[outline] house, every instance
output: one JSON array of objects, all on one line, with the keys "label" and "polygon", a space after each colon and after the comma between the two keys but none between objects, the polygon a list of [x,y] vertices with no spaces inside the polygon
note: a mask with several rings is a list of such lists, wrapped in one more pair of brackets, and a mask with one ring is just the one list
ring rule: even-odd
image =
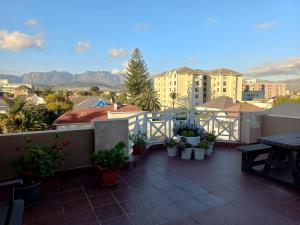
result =
[{"label": "house", "polygon": [[69,96],[69,100],[73,102],[73,107],[74,109],[79,108],[87,108],[102,107],[106,105],[110,105],[113,104],[109,102],[102,99],[98,96]]},{"label": "house", "polygon": [[44,103],[46,103],[43,97],[37,96],[36,94],[32,94],[34,95],[28,97],[27,99],[26,97],[26,101],[28,101],[36,105],[46,104]]},{"label": "house", "polygon": [[86,108],[75,108],[65,113],[58,118],[53,122],[52,127],[59,130],[63,129],[84,128],[91,128],[93,120],[106,120],[114,118],[126,118],[133,115],[143,111],[137,107],[133,105],[121,105],[119,106],[115,104],[113,105],[107,105],[102,107]]},{"label": "house", "polygon": [[5,113],[7,108],[8,107],[6,102],[2,99],[0,99],[0,114],[3,113]]},{"label": "house", "polygon": [[21,85],[21,86],[14,88],[13,93],[14,97],[21,96],[26,96],[32,94],[33,94],[33,92],[32,88],[29,87],[25,85]]},{"label": "house", "polygon": [[221,96],[221,97],[216,98],[209,101],[203,104],[202,104],[198,107],[195,108],[198,110],[204,110],[219,111],[223,110],[234,105],[233,99],[229,97],[225,96]]}]

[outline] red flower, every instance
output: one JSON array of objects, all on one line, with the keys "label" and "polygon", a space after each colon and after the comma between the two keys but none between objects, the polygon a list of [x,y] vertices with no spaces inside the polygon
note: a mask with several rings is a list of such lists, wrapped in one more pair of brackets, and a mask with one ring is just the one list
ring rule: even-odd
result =
[{"label": "red flower", "polygon": [[62,145],[65,147],[69,145],[71,143],[69,141],[65,140],[63,142],[62,140]]},{"label": "red flower", "polygon": [[32,171],[28,171],[24,174],[28,177],[32,177],[33,175]]}]

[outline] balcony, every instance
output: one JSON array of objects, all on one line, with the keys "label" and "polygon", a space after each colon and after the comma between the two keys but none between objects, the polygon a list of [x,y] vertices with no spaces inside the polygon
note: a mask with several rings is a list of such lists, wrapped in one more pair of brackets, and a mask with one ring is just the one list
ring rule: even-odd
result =
[{"label": "balcony", "polygon": [[[259,112],[254,113],[222,114],[215,112],[206,113],[190,111],[185,113],[180,112],[180,117],[173,112],[166,114],[158,113],[154,114],[146,113],[139,114],[127,119],[114,119],[106,121],[95,121],[92,129],[82,129],[59,131],[64,139],[71,141],[64,165],[54,178],[45,181],[42,190],[41,200],[37,206],[25,211],[24,224],[29,225],[41,224],[98,225],[157,224],[180,225],[206,224],[219,225],[228,224],[236,225],[245,224],[272,225],[276,224],[291,225],[300,224],[300,193],[259,177],[241,172],[241,156],[233,145],[255,142],[257,137],[274,134],[299,131],[300,119],[269,116]],[[129,169],[121,171],[120,183],[112,188],[100,189],[97,183],[90,157],[94,150],[110,147],[119,140],[124,140],[131,146],[127,136],[139,129],[146,131],[148,136],[149,142],[152,146],[148,152],[136,161],[136,166]],[[213,156],[201,161],[174,159],[168,158],[165,151],[160,144],[164,138],[173,136],[171,130],[173,125],[188,120],[192,123],[200,123],[207,129],[214,129],[219,138],[219,142]],[[56,131],[36,132],[5,135],[0,135],[1,150],[0,155],[0,179],[10,177],[15,175],[7,165],[10,160],[22,154],[20,150],[25,143],[24,137],[30,136],[33,142],[37,144],[50,143]]]}]

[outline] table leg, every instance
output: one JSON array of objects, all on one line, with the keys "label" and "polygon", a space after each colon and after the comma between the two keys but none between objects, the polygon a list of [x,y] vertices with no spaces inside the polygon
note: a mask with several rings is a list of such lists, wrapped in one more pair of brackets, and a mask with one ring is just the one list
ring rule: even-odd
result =
[{"label": "table leg", "polygon": [[293,152],[290,150],[289,149],[288,156],[288,163],[291,169],[292,169],[292,173],[294,181],[295,184],[299,185],[300,183],[300,174],[299,169],[298,169],[296,160],[293,155]]},{"label": "table leg", "polygon": [[271,148],[268,156],[265,163],[263,170],[264,173],[269,173],[269,171],[270,171],[274,156],[275,152],[273,148]]}]

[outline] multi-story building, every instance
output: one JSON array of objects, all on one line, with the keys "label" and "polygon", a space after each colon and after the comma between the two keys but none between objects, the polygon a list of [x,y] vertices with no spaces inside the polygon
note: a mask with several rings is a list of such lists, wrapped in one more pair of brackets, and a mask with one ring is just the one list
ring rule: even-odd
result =
[{"label": "multi-story building", "polygon": [[193,70],[185,67],[183,68],[175,69],[158,75],[154,77],[153,86],[154,84],[154,90],[158,93],[162,108],[168,108],[173,107],[173,100],[170,95],[173,92],[177,94],[177,97],[174,102],[174,108],[194,108],[204,103],[205,102],[220,96],[229,96],[236,100],[241,100],[242,96],[242,74],[226,69],[222,69],[210,71],[200,70]]},{"label": "multi-story building", "polygon": [[250,80],[245,80],[243,83],[243,90],[244,92],[255,91],[260,91],[264,92],[264,98],[270,98],[278,96],[285,96],[286,94],[286,85],[285,83],[267,82],[261,81],[254,79]]},{"label": "multi-story building", "polygon": [[0,79],[0,92],[2,93],[13,94],[15,89],[20,87],[23,86],[27,87],[29,89],[33,89],[33,86],[31,84],[21,83],[11,83],[6,79]]}]

